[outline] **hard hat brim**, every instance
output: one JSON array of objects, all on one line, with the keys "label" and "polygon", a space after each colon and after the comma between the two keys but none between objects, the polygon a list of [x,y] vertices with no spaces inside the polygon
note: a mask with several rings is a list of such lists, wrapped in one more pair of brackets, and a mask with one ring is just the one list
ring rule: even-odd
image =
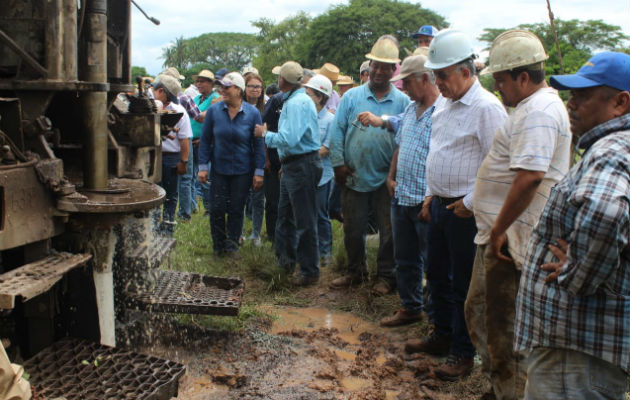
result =
[{"label": "hard hat brim", "polygon": [[369,53],[365,55],[367,59],[379,62],[394,64],[399,63],[401,60],[399,58],[393,59],[387,58],[383,58],[376,56],[371,53]]}]

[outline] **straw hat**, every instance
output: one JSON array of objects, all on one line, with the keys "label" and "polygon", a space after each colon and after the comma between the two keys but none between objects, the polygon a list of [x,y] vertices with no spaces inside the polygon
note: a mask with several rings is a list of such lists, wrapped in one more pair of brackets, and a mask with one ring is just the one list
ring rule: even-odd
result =
[{"label": "straw hat", "polygon": [[372,48],[370,53],[366,54],[366,58],[372,60],[385,63],[395,64],[401,61],[399,57],[399,50],[397,44],[392,40],[388,38],[381,38],[374,44]]},{"label": "straw hat", "polygon": [[207,79],[211,81],[213,81],[215,80],[215,76],[214,75],[210,70],[205,69],[198,72],[200,73],[196,75],[192,75],[193,82],[194,81],[196,81],[199,77]]},{"label": "straw hat", "polygon": [[339,79],[339,75],[340,71],[338,67],[330,63],[326,63],[315,73],[318,73],[326,77],[332,81],[333,82],[337,81]]},{"label": "straw hat", "polygon": [[337,84],[338,86],[345,85],[354,85],[355,82],[354,81],[352,77],[350,76],[341,75],[340,77],[339,75],[339,81],[338,79]]}]

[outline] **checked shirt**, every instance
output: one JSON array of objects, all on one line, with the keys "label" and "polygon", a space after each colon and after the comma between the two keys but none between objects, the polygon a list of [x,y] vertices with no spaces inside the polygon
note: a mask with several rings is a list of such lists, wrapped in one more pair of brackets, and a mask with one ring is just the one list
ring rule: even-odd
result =
[{"label": "checked shirt", "polygon": [[[515,351],[530,350],[538,346],[576,350],[604,360],[618,366],[626,372],[630,372],[630,252],[628,246],[630,234],[630,115],[626,114],[595,127],[580,138],[579,147],[585,149],[582,159],[572,168],[564,179],[553,188],[540,220],[532,235],[523,267],[516,307],[515,338]],[[569,243],[567,258],[556,283],[544,283],[548,273],[541,269],[541,265],[558,261],[548,248],[548,244],[554,244],[559,237]]]}]

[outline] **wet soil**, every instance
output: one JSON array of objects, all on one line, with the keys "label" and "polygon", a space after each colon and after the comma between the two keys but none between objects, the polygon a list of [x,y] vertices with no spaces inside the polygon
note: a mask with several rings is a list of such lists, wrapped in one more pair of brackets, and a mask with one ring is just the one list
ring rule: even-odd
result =
[{"label": "wet soil", "polygon": [[264,306],[263,311],[274,316],[273,320],[259,319],[244,331],[235,333],[179,324],[168,318],[161,319],[145,316],[143,325],[148,331],[160,333],[143,336],[147,341],[140,347],[140,351],[180,362],[187,366],[187,372],[180,382],[178,399],[197,400],[226,399],[275,399],[279,400],[316,399],[381,400],[433,399],[438,400],[475,398],[483,392],[484,381],[477,366],[470,376],[456,383],[446,383],[435,378],[431,369],[442,360],[427,356],[406,354],[403,350],[404,342],[414,330],[407,328],[385,329],[348,313],[333,312],[325,308],[308,308]]}]

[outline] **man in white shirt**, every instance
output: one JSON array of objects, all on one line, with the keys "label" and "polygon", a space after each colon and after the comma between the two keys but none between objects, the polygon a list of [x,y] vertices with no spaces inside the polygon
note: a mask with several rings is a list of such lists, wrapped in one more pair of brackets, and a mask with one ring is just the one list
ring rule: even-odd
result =
[{"label": "man in white shirt", "polygon": [[563,103],[555,90],[548,87],[545,80],[544,61],[548,58],[541,42],[532,32],[512,30],[498,36],[491,47],[488,68],[482,73],[492,73],[495,81],[494,89],[499,92],[505,105],[514,108],[505,124],[496,132],[491,149],[478,171],[474,194],[474,212],[478,231],[474,241],[478,245],[473,270],[473,274],[465,306],[466,319],[472,341],[481,357],[483,370],[490,372],[492,391],[485,396],[489,399],[515,400],[523,398],[525,371],[513,349],[515,303],[519,285],[520,272],[530,235],[542,212],[553,186],[562,179],[569,169],[571,137],[568,115]]},{"label": "man in white shirt", "polygon": [[507,115],[499,100],[491,93],[482,88],[475,76],[474,51],[468,38],[461,31],[445,30],[436,35],[429,48],[429,61],[424,65],[434,71],[441,95],[447,99],[445,106],[433,113],[433,130],[426,164],[427,176],[427,195],[419,217],[429,222],[428,243],[428,258],[426,274],[433,314],[434,331],[424,339],[408,341],[405,347],[406,352],[423,352],[436,355],[448,355],[446,362],[435,369],[434,374],[441,379],[454,380],[468,374],[472,369],[475,350],[469,336],[464,317],[464,305],[470,281],[475,252],[474,238],[477,232],[472,210],[474,185],[478,168],[490,149],[494,133],[504,122]]},{"label": "man in white shirt", "polygon": [[175,220],[175,213],[178,197],[178,185],[179,175],[186,174],[189,157],[189,144],[192,137],[191,125],[185,109],[178,102],[177,96],[181,91],[181,86],[178,80],[168,75],[159,75],[154,82],[152,91],[155,99],[164,103],[164,109],[182,113],[183,117],[178,122],[162,143],[162,181],[158,184],[166,190],[166,195],[160,231],[168,236],[172,236],[174,232]]}]

